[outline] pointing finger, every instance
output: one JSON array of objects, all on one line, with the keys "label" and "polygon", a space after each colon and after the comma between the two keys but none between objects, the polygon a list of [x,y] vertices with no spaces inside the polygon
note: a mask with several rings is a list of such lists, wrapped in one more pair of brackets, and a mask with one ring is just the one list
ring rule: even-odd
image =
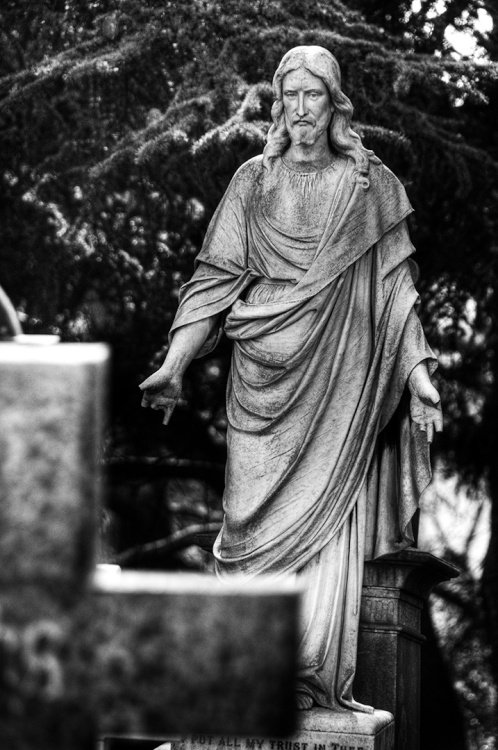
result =
[{"label": "pointing finger", "polygon": [[163,426],[168,424],[175,406],[173,404],[171,407],[167,408],[163,408],[164,414],[164,416],[162,422]]}]

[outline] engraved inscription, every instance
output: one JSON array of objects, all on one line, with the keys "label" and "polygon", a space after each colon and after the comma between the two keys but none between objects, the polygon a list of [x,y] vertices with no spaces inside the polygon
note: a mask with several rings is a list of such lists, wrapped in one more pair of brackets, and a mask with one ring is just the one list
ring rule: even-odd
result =
[{"label": "engraved inscription", "polygon": [[211,748],[214,750],[226,749],[230,748],[234,750],[366,750],[364,746],[345,744],[329,741],[325,743],[314,743],[289,740],[254,738],[239,738],[228,736],[217,737],[208,735],[198,735],[192,737],[189,744],[190,750],[198,750],[202,748]]}]

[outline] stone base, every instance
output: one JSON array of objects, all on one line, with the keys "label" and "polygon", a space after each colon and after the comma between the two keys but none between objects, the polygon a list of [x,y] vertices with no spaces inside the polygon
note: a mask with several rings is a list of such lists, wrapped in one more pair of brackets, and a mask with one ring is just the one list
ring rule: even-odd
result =
[{"label": "stone base", "polygon": [[394,718],[390,712],[377,710],[372,714],[349,711],[339,712],[318,708],[299,712],[298,725],[296,731],[286,739],[268,739],[264,738],[197,735],[172,743],[174,750],[354,750],[394,750]]}]

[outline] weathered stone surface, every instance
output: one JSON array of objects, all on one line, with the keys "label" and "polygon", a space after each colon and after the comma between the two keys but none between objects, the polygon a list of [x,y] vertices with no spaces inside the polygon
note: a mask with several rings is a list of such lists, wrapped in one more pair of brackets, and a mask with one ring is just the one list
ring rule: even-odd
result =
[{"label": "weathered stone surface", "polygon": [[[307,581],[296,688],[298,705],[352,706],[351,686],[359,624],[358,599],[363,563],[368,550],[391,552],[409,543],[408,525],[417,508],[418,498],[430,480],[428,441],[443,426],[438,393],[429,379],[435,363],[414,307],[418,297],[407,260],[413,251],[405,220],[412,210],[403,186],[353,134],[337,139],[346,99],[340,92],[340,65],[327,48],[302,44],[286,52],[273,77],[275,119],[262,158],[252,158],[239,167],[211,221],[192,278],[183,289],[170,333],[170,345],[162,366],[142,383],[143,405],[163,410],[166,424],[181,395],[181,384],[189,362],[214,348],[221,325],[234,347],[227,392],[227,414],[230,425],[223,505],[225,520],[213,549],[219,574],[299,573]],[[423,429],[410,430],[409,420]]]},{"label": "weathered stone surface", "polygon": [[96,726],[79,694],[72,689],[70,659],[73,637],[72,619],[75,605],[86,592],[89,573],[93,570],[100,488],[98,461],[103,421],[105,372],[108,350],[102,345],[39,345],[3,343],[0,348],[0,747],[10,750],[60,750],[70,747],[74,750],[93,750]]},{"label": "weathered stone surface", "polygon": [[0,748],[7,750],[94,750],[97,726],[80,691],[76,690],[72,680],[71,652],[74,646],[72,619],[73,609],[70,602],[60,598],[56,586],[52,589],[38,585],[23,584],[19,586],[4,587],[0,591]]},{"label": "weathered stone surface", "polygon": [[0,583],[51,581],[70,588],[83,585],[88,572],[93,568],[97,505],[100,491],[100,481],[97,467],[102,429],[105,368],[108,352],[104,345],[61,344],[45,347],[3,342],[0,349]]},{"label": "weathered stone surface", "polygon": [[27,346],[12,343],[0,345],[0,749],[11,750],[94,750],[98,730],[153,732],[220,731],[220,715],[229,731],[278,733],[290,730],[292,721],[297,594],[289,583],[235,582],[225,586],[213,578],[193,579],[181,576],[100,571],[90,586],[89,573],[94,570],[94,552],[100,483],[97,457],[102,434],[106,347],[90,345]]},{"label": "weathered stone surface", "polygon": [[265,581],[220,583],[215,577],[124,572],[115,576],[97,575],[94,599],[81,610],[76,640],[83,655],[93,649],[90,663],[76,656],[76,672],[81,669],[83,682],[88,685],[88,697],[99,715],[101,734],[160,734],[179,732],[286,733],[294,727],[294,667],[297,621],[297,592],[291,583]]},{"label": "weathered stone surface", "polygon": [[292,730],[294,715],[294,664],[298,598],[293,585],[264,582],[224,585],[213,577],[127,572],[114,576],[98,573],[92,591],[76,607],[58,596],[56,590],[28,584],[2,589],[0,621],[0,749],[17,750],[94,750],[98,733],[157,736],[188,731],[208,732],[223,731],[255,733]]},{"label": "weathered stone surface", "polygon": [[376,711],[372,714],[347,711],[339,713],[320,708],[307,711],[300,711],[297,729],[292,735],[286,738],[234,737],[225,732],[223,736],[203,735],[196,735],[174,742],[174,750],[347,750],[394,750],[394,720],[392,715],[385,711]]},{"label": "weathered stone surface", "polygon": [[357,700],[391,712],[396,717],[396,747],[400,750],[418,750],[420,734],[420,662],[423,639],[420,630],[420,614],[430,590],[438,583],[458,575],[458,569],[428,553],[411,549],[366,563],[363,588],[356,677],[354,685],[354,695]]}]

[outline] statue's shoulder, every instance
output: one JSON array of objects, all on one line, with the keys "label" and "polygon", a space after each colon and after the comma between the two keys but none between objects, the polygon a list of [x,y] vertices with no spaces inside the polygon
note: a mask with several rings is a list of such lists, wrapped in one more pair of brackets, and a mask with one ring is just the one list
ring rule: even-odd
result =
[{"label": "statue's shoulder", "polygon": [[404,192],[404,186],[400,180],[389,167],[380,160],[370,161],[369,176],[370,185],[376,190],[392,190],[394,193],[399,191]]},{"label": "statue's shoulder", "polygon": [[236,174],[260,173],[263,168],[263,154],[259,154],[244,162],[238,169]]},{"label": "statue's shoulder", "polygon": [[230,186],[238,191],[245,192],[254,188],[256,184],[258,184],[263,172],[263,155],[260,154],[243,163],[237,170],[232,178]]},{"label": "statue's shoulder", "polygon": [[381,223],[387,231],[408,216],[413,210],[404,186],[400,179],[393,173],[391,169],[379,160],[370,163],[369,176],[369,189],[365,191],[366,205],[382,218]]}]

